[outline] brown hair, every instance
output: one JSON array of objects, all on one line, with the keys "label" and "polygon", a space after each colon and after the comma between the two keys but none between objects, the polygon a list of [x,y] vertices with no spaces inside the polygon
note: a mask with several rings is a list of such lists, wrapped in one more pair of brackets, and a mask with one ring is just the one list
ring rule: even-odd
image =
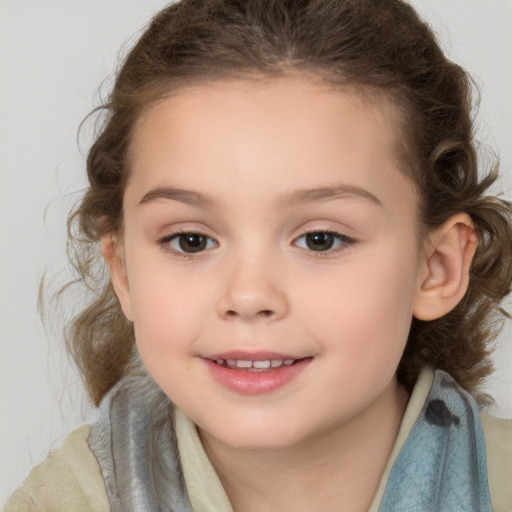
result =
[{"label": "brown hair", "polygon": [[87,171],[90,184],[80,204],[69,217],[70,256],[78,276],[74,283],[85,284],[92,296],[87,306],[68,324],[67,345],[83,375],[90,395],[96,405],[120,378],[131,371],[136,355],[132,325],[125,319],[101,259],[98,240],[105,233],[118,231],[122,227],[123,194],[128,172],[130,140],[135,120],[149,104],[188,84],[217,79],[277,76],[296,72],[315,76],[329,84],[354,86],[370,94],[376,92],[390,99],[399,113],[403,143],[403,163],[420,193],[421,221],[424,230],[434,229],[456,212],[466,212],[472,217],[479,239],[467,293],[455,309],[440,319],[426,323],[413,319],[408,343],[398,370],[399,379],[410,390],[422,365],[429,364],[449,372],[466,390],[474,393],[492,368],[489,356],[504,313],[498,305],[509,291],[512,278],[512,211],[508,203],[483,194],[498,176],[494,169],[480,181],[471,116],[471,82],[465,71],[445,58],[430,29],[407,3],[399,0],[185,0],[172,4],[156,15],[122,64],[108,101],[99,108],[105,115],[104,124],[88,154]]}]

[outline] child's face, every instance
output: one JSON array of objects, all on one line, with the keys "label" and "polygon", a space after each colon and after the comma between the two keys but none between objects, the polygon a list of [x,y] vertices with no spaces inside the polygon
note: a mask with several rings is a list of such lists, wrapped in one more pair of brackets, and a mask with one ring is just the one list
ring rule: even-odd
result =
[{"label": "child's face", "polygon": [[[397,134],[383,111],[361,101],[354,93],[328,90],[308,81],[288,78],[263,82],[215,83],[183,91],[151,108],[137,123],[133,144],[133,168],[124,199],[124,251],[127,281],[117,277],[117,290],[127,316],[134,321],[137,343],[142,360],[160,387],[202,430],[203,435],[233,447],[261,449],[291,447],[344,427],[367,415],[383,415],[400,393],[394,375],[405,345],[416,300],[426,271],[417,235],[417,198],[410,180],[400,171],[395,149]],[[241,367],[257,359],[260,371],[226,368],[227,360],[238,360]]]}]

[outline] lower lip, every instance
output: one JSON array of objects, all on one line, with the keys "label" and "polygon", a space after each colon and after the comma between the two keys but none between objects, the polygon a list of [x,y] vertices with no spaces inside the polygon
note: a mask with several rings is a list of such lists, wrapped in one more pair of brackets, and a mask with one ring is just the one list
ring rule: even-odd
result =
[{"label": "lower lip", "polygon": [[286,385],[302,372],[309,364],[313,358],[306,358],[298,361],[292,365],[288,366],[284,365],[280,367],[264,371],[253,372],[252,371],[232,369],[222,366],[211,360],[204,359],[211,372],[215,380],[223,386],[239,394],[254,395],[268,394]]}]

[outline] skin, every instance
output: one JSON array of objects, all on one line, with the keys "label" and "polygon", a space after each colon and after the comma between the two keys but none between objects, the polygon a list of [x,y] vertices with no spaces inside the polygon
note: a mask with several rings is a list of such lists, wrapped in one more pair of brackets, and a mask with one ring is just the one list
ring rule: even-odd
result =
[{"label": "skin", "polygon": [[[395,439],[408,398],[397,381],[395,373],[404,349],[412,317],[431,319],[449,311],[461,298],[467,285],[467,273],[476,240],[467,216],[455,216],[423,244],[418,239],[418,198],[410,179],[401,171],[397,155],[397,134],[385,111],[349,91],[334,91],[309,80],[291,77],[248,82],[222,82],[187,88],[149,108],[136,123],[132,147],[131,173],[124,195],[124,230],[121,238],[104,236],[103,248],[124,313],[134,322],[138,351],[150,374],[171,399],[197,424],[204,446],[236,511],[333,510],[368,510]],[[311,360],[291,382],[272,392],[249,396],[225,388],[213,378],[205,359],[232,350],[247,352],[270,351]],[[336,232],[333,248],[322,253],[310,248],[304,235],[309,232]],[[204,234],[207,244],[201,252],[186,254],[179,246],[179,232]],[[337,195],[301,193],[297,191],[341,188]],[[209,199],[200,203],[194,195],[172,192],[176,189],[198,192]]]}]

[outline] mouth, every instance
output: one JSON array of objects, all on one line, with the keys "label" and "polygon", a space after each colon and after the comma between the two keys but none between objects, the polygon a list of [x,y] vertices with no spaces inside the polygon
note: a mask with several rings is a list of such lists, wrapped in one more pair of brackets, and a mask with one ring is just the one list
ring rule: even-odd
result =
[{"label": "mouth", "polygon": [[212,361],[222,367],[236,370],[252,372],[265,372],[280,368],[283,366],[291,366],[306,358],[298,359],[288,358],[252,360],[248,359],[233,359],[229,358],[225,359],[221,358],[217,358]]},{"label": "mouth", "polygon": [[286,385],[298,377],[309,365],[314,357],[294,357],[289,355],[270,353],[264,353],[250,354],[242,352],[231,352],[208,357],[204,359],[214,379],[224,387],[239,394],[252,395],[260,395],[273,392]]}]

